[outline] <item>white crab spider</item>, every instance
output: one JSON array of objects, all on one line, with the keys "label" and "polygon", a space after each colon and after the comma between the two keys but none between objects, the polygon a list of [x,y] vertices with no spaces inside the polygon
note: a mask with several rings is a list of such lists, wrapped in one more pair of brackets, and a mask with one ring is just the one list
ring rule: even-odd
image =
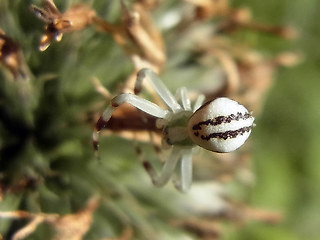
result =
[{"label": "white crab spider", "polygon": [[170,179],[174,173],[176,166],[180,160],[181,167],[180,174],[180,180],[172,179],[176,188],[182,191],[186,191],[190,186],[192,182],[192,149],[197,146],[216,152],[230,152],[235,150],[241,146],[247,139],[250,135],[254,120],[252,116],[245,107],[235,101],[225,97],[217,98],[202,105],[204,99],[203,95],[199,96],[192,108],[185,87],[180,88],[177,93],[177,98],[175,98],[162,82],[157,74],[150,69],[144,68],[138,72],[135,87],[136,94],[141,91],[143,80],[148,80],[160,97],[168,107],[168,109],[162,109],[157,105],[134,94],[125,93],[117,96],[111,100],[111,104],[106,108],[97,123],[93,136],[93,142],[95,150],[98,150],[99,131],[104,128],[117,107],[124,103],[128,103],[145,112],[157,118],[157,127],[162,129],[163,133],[163,138],[167,144],[171,145],[172,149],[171,154],[164,164],[160,174],[156,172],[148,161],[143,161],[144,166],[151,178],[154,185],[160,187],[165,185]]}]

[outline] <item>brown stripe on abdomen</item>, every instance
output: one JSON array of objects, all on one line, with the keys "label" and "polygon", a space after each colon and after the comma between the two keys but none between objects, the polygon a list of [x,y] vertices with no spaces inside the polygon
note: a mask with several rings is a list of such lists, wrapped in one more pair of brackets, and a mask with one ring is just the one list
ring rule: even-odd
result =
[{"label": "brown stripe on abdomen", "polygon": [[230,138],[235,138],[239,135],[243,135],[245,132],[249,132],[251,130],[251,126],[249,127],[244,127],[236,130],[232,130],[223,132],[218,132],[212,133],[206,136],[202,135],[201,134],[201,139],[209,141],[210,139],[214,138],[218,138],[226,140]]},{"label": "brown stripe on abdomen", "polygon": [[237,114],[231,114],[227,116],[219,116],[212,119],[209,119],[205,121],[202,121],[194,125],[192,129],[195,130],[201,130],[201,128],[204,124],[204,126],[208,126],[210,125],[215,126],[219,125],[223,123],[229,123],[232,121],[246,120],[247,119],[251,117],[251,114],[247,112],[244,114],[240,112],[237,112]]}]

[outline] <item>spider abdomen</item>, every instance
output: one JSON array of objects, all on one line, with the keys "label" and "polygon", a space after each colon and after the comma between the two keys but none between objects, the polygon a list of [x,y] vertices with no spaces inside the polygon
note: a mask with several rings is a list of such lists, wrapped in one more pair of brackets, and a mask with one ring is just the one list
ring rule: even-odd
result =
[{"label": "spider abdomen", "polygon": [[247,139],[250,135],[254,120],[252,116],[244,106],[235,101],[228,98],[218,98],[205,104],[190,117],[188,124],[188,130],[189,136],[194,143],[208,150],[216,152],[230,152],[235,150],[241,146]]}]

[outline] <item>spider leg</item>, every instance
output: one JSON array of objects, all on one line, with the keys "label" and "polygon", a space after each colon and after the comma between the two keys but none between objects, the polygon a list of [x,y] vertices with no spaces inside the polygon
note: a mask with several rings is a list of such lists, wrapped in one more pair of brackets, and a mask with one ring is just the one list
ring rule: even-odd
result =
[{"label": "spider leg", "polygon": [[173,174],[181,155],[181,151],[179,148],[173,147],[172,150],[171,154],[164,164],[162,169],[160,173],[158,174],[153,167],[149,161],[144,159],[142,162],[144,167],[149,175],[151,179],[153,184],[158,187],[162,187],[163,186],[169,181]]},{"label": "spider leg", "polygon": [[182,87],[177,90],[177,94],[182,103],[183,109],[187,111],[191,111],[192,110],[191,107],[191,102],[187,95],[187,91],[186,87]]},{"label": "spider leg", "polygon": [[143,68],[138,72],[134,90],[135,94],[137,94],[142,90],[142,86],[143,80],[147,79],[152,85],[161,98],[172,111],[175,112],[181,111],[182,109],[180,105],[176,100],[173,95],[169,90],[163,83],[158,75],[152,70],[147,68]]},{"label": "spider leg", "polygon": [[202,94],[200,94],[196,100],[193,107],[193,111],[195,112],[197,110],[202,106],[205,99],[205,96]]},{"label": "spider leg", "polygon": [[[149,131],[148,133],[149,135],[149,139],[155,153],[159,155],[162,151],[162,150],[156,143],[152,132]],[[144,162],[145,157],[139,143],[138,143],[136,139],[135,138],[134,143],[136,151],[137,154],[141,162]],[[161,162],[164,162],[164,160],[160,157]]]},{"label": "spider leg", "polygon": [[186,192],[190,187],[192,183],[192,150],[187,150],[182,154],[181,161],[181,173],[180,180],[176,179],[173,180],[173,181],[175,188],[179,190],[179,191]]},{"label": "spider leg", "polygon": [[97,156],[98,149],[99,135],[100,129],[101,131],[104,127],[105,128],[113,113],[118,107],[124,103],[128,103],[145,112],[153,116],[160,118],[165,118],[169,112],[168,110],[165,110],[161,108],[157,105],[149,101],[135,95],[131,94],[122,94],[118,96],[117,96],[111,100],[111,103],[104,111],[96,124],[95,129],[93,133],[93,145]]},{"label": "spider leg", "polygon": [[156,154],[160,154],[162,150],[161,149],[156,143],[154,137],[153,133],[151,132],[149,132],[149,136],[150,142],[151,143],[154,150]]}]

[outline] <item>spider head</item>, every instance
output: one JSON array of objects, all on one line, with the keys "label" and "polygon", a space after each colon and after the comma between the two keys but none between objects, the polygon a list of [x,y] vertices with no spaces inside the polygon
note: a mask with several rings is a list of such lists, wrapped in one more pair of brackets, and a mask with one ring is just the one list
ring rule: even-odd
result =
[{"label": "spider head", "polygon": [[218,98],[206,103],[191,116],[188,122],[188,133],[191,140],[196,144],[208,150],[216,152],[230,152],[235,150],[241,146],[247,139],[250,135],[254,120],[254,118],[244,106],[235,101],[228,98],[222,97],[223,98]]},{"label": "spider head", "polygon": [[[165,120],[161,119],[159,122],[158,120],[158,127],[163,129],[163,144],[171,145],[190,146],[194,146],[194,144],[190,139],[188,135],[188,132],[186,127],[188,123],[188,120],[192,114],[192,112],[190,111],[180,111],[180,112],[172,114]],[[159,124],[160,123],[162,123],[162,125]]]}]

